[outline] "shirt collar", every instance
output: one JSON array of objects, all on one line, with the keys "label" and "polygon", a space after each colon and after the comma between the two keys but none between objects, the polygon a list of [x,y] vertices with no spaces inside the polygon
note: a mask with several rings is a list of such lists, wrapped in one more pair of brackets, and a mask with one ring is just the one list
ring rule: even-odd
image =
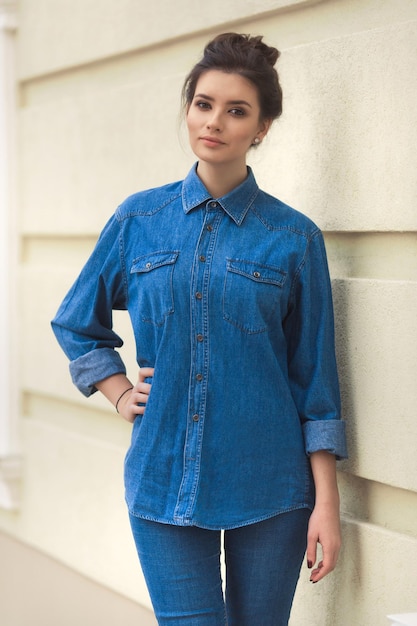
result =
[{"label": "shirt collar", "polygon": [[[241,184],[223,197],[214,199],[220,204],[223,209],[235,222],[238,226],[242,223],[259,190],[252,169],[248,166],[248,176]],[[209,201],[212,197],[197,174],[197,162],[191,169],[183,183],[182,195],[184,212],[187,213],[198,206]]]}]

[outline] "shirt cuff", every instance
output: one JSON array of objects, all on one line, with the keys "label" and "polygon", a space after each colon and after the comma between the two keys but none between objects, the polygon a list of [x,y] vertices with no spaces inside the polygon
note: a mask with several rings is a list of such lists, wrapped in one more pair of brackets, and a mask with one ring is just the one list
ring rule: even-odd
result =
[{"label": "shirt cuff", "polygon": [[303,429],[306,453],[308,456],[317,451],[324,450],[335,455],[338,460],[344,459],[348,457],[345,428],[345,422],[338,419],[330,420],[311,420],[304,423]]},{"label": "shirt cuff", "polygon": [[99,348],[91,351],[72,361],[69,365],[72,381],[82,394],[88,397],[97,391],[95,383],[116,374],[126,374],[126,368],[118,352],[110,348]]}]

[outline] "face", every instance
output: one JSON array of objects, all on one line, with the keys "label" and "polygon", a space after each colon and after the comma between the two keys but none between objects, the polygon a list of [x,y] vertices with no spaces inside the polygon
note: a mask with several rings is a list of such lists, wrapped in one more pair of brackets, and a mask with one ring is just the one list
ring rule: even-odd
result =
[{"label": "face", "polygon": [[209,70],[200,77],[197,83],[195,93],[187,113],[187,124],[191,148],[200,161],[216,164],[222,164],[245,165],[247,152],[257,136],[261,141],[269,127],[269,122],[260,120],[260,109],[256,87],[251,82],[239,75],[227,73],[217,70]]}]

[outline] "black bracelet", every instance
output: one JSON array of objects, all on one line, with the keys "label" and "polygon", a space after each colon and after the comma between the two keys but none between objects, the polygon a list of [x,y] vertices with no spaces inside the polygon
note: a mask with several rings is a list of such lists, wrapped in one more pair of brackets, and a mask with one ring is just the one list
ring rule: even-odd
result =
[{"label": "black bracelet", "polygon": [[119,397],[115,405],[115,410],[116,408],[117,413],[119,413],[118,408],[118,406],[119,402],[124,395],[129,391],[133,389],[133,385],[132,387],[127,388]]}]

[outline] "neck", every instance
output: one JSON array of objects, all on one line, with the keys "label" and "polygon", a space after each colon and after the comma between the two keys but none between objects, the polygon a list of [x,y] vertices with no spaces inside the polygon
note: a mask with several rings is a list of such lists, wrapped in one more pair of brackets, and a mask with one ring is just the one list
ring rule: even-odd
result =
[{"label": "neck", "polygon": [[227,165],[223,164],[211,164],[203,161],[199,161],[197,169],[197,174],[213,198],[219,198],[227,194],[243,182],[247,176],[247,172],[246,163],[234,165],[234,164]]}]

